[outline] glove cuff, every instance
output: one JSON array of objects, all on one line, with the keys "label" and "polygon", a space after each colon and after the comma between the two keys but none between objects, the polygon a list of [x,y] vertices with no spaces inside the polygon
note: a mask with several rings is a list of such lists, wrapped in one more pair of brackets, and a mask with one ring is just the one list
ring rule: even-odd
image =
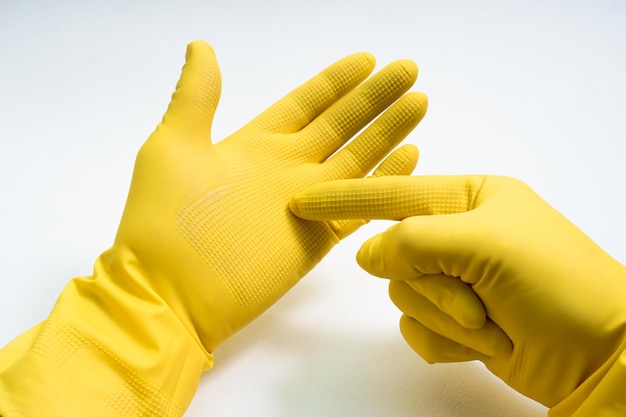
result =
[{"label": "glove cuff", "polygon": [[51,416],[81,415],[98,416],[129,416],[144,415],[173,417],[182,415],[195,393],[201,374],[212,366],[213,356],[205,351],[176,315],[156,294],[144,289],[131,288],[136,281],[129,279],[125,282],[133,291],[126,291],[115,284],[120,278],[113,280],[107,278],[107,252],[97,260],[94,276],[72,279],[61,294],[49,318],[38,327],[32,339],[20,354],[9,345],[0,352],[0,363],[5,352],[12,362],[0,367],[0,415]]},{"label": "glove cuff", "polygon": [[548,413],[549,417],[616,417],[626,415],[626,340],[612,357],[595,373],[582,384],[571,394],[558,404],[551,408]]}]

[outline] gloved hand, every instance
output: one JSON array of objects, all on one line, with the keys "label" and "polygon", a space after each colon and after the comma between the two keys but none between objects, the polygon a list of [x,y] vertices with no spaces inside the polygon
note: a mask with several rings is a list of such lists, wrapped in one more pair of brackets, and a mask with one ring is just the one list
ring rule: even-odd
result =
[{"label": "gloved hand", "polygon": [[321,221],[355,218],[401,220],[385,232],[365,241],[357,255],[357,262],[371,274],[390,279],[390,297],[404,314],[400,322],[401,331],[409,345],[429,362],[480,360],[496,375],[521,393],[549,407],[551,416],[626,416],[626,269],[524,184],[511,178],[492,176],[427,176],[342,180],[316,185],[295,196],[290,205],[293,212],[302,218]]},{"label": "gloved hand", "polygon": [[[221,91],[221,78],[214,52],[205,42],[194,42],[188,47],[186,64],[163,121],[139,151],[125,209],[113,247],[98,257],[93,276],[73,279],[64,290],[48,320],[3,350],[6,360],[0,359],[0,415],[7,417],[18,411],[27,415],[178,416],[185,410],[196,389],[201,372],[211,367],[213,349],[264,311],[308,272],[340,239],[363,221],[314,223],[298,219],[287,209],[291,195],[319,181],[364,176],[419,123],[427,108],[426,96],[419,93],[404,94],[416,80],[417,68],[411,61],[396,61],[365,81],[375,65],[372,55],[361,53],[346,57],[296,89],[238,131],[216,144],[211,144],[211,125]],[[416,147],[401,147],[377,170],[378,175],[409,174],[417,160]],[[339,152],[335,152],[367,125],[362,132]]]}]

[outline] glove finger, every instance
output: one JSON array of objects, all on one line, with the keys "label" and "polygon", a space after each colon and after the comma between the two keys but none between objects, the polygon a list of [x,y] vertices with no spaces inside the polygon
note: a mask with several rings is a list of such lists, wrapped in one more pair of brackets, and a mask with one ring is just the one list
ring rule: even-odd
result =
[{"label": "glove finger", "polygon": [[373,172],[372,177],[376,177],[394,175],[411,175],[416,168],[419,158],[419,150],[417,146],[410,144],[405,144],[393,151]]},{"label": "glove finger", "polygon": [[478,360],[487,360],[489,357],[466,346],[461,345],[432,331],[418,321],[404,314],[400,320],[400,331],[408,345],[419,355],[429,363],[443,363],[460,362]]},{"label": "glove finger", "polygon": [[462,281],[458,278],[440,274],[434,275],[425,275],[419,278],[405,281],[412,289],[423,296],[442,311],[451,317],[464,327],[470,329],[477,329],[483,326],[487,318],[487,314],[483,304],[479,296],[475,293],[470,285]]},{"label": "glove finger", "polygon": [[411,216],[441,214],[461,213],[474,208],[477,195],[486,177],[478,175],[472,176],[408,176],[349,179],[342,179],[316,184],[295,195],[290,203],[290,208],[295,215],[305,219],[323,221],[343,219],[376,219],[401,220]]},{"label": "glove finger", "polygon": [[328,179],[334,179],[358,177],[364,176],[375,166],[415,128],[425,115],[428,101],[426,96],[422,93],[409,93],[402,97],[369,126],[357,137],[329,159],[322,165]]},{"label": "glove finger", "polygon": [[391,281],[389,287],[389,296],[396,306],[405,314],[418,321],[432,331],[446,338],[490,357],[496,357],[509,354],[512,350],[512,343],[505,333],[497,325],[488,319],[483,326],[477,329],[469,329],[462,326],[457,321],[437,307],[426,298],[415,291],[405,281]]},{"label": "glove finger", "polygon": [[[417,147],[410,144],[406,144],[393,151],[380,165],[373,173],[372,176],[397,175],[410,175],[416,167],[419,156],[419,151]],[[331,228],[339,239],[343,239],[370,221],[355,218],[354,220],[340,220],[327,222]]]},{"label": "glove finger", "polygon": [[[412,61],[400,60],[388,65],[325,111],[301,131],[307,144],[304,148],[311,149],[312,154],[306,156],[308,160],[323,161],[345,144],[352,137],[403,95],[413,84],[417,77],[417,67]],[[403,103],[402,109],[408,108],[408,115],[404,115],[397,111],[392,113],[395,117],[387,116],[386,123],[391,119],[406,124],[404,119],[409,118],[411,128],[404,127],[404,136],[419,122],[425,111],[425,96],[422,94],[417,96],[412,96],[410,104]],[[385,127],[389,130],[398,131],[391,126],[383,126],[379,124],[376,130],[365,136],[370,140],[374,140],[370,137],[378,133],[375,137],[379,141]],[[297,139],[302,140],[302,136]],[[374,166],[372,165],[366,172]]]},{"label": "glove finger", "polygon": [[249,125],[274,133],[292,133],[298,131],[308,124],[340,98],[357,86],[370,75],[375,65],[375,58],[369,53],[357,53],[348,56],[334,63],[306,82],[289,93],[253,120]]},{"label": "glove finger", "polygon": [[211,46],[202,41],[194,41],[188,45],[185,64],[169,105],[159,129],[174,128],[179,134],[173,136],[182,140],[207,140],[210,136],[212,122],[219,100],[221,92],[221,74],[215,53]]}]

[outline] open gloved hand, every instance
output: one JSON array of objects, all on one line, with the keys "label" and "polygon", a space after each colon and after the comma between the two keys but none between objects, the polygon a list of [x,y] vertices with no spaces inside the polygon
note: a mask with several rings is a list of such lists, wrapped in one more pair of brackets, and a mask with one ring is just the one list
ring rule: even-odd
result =
[{"label": "open gloved hand", "polygon": [[[113,247],[98,257],[93,276],[73,279],[65,288],[48,319],[0,352],[0,415],[7,417],[19,412],[31,416],[87,415],[92,416],[178,416],[185,410],[195,392],[201,372],[211,367],[213,349],[264,311],[303,277],[339,240],[364,222],[307,222],[296,217],[287,209],[291,195],[319,181],[366,176],[418,123],[426,112],[427,98],[421,93],[404,94],[416,80],[417,66],[407,60],[395,61],[367,80],[375,64],[372,56],[362,52],[342,59],[284,97],[237,132],[213,145],[210,129],[221,91],[221,77],[213,49],[202,41],[189,45],[181,77],[162,122],[139,151],[126,206]],[[417,161],[417,148],[408,145],[397,150],[378,169],[374,175],[410,174]]]},{"label": "open gloved hand", "polygon": [[394,177],[342,180],[316,185],[295,196],[290,205],[295,214],[306,219],[324,221],[355,218],[400,220],[396,225],[365,242],[357,254],[357,262],[370,274],[391,279],[389,290],[391,299],[404,314],[400,322],[401,332],[410,346],[430,363],[480,360],[495,374],[519,392],[551,408],[550,416],[626,416],[626,269],[522,182],[507,177],[471,176]]},{"label": "open gloved hand", "polygon": [[[288,95],[238,131],[216,144],[211,144],[211,126],[221,87],[218,66],[212,51],[205,43],[194,43],[189,46],[187,63],[163,121],[139,152],[130,193],[114,247],[126,249],[141,263],[142,273],[169,304],[182,309],[178,314],[196,332],[203,346],[211,351],[225,339],[257,316],[280,297],[320,260],[339,239],[333,223],[315,224],[298,219],[288,210],[288,201],[294,193],[312,184],[329,179],[364,176],[416,126],[426,110],[426,97],[418,92],[400,98],[415,81],[417,69],[411,61],[397,61],[359,86],[371,72],[374,62],[369,54],[356,54],[338,62]],[[416,151],[406,148],[393,165],[401,173],[411,172],[415,164]],[[340,152],[333,154],[364,127],[399,98],[398,102]]]}]

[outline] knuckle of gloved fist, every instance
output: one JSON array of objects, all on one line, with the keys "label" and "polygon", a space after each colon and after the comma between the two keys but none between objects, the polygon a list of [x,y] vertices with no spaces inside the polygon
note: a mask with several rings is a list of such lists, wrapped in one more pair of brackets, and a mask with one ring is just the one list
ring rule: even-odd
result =
[{"label": "knuckle of gloved fist", "polygon": [[505,190],[509,192],[522,192],[526,193],[528,192],[532,192],[531,188],[528,184],[521,180],[517,178],[506,176],[500,176],[496,178],[497,183]]}]

